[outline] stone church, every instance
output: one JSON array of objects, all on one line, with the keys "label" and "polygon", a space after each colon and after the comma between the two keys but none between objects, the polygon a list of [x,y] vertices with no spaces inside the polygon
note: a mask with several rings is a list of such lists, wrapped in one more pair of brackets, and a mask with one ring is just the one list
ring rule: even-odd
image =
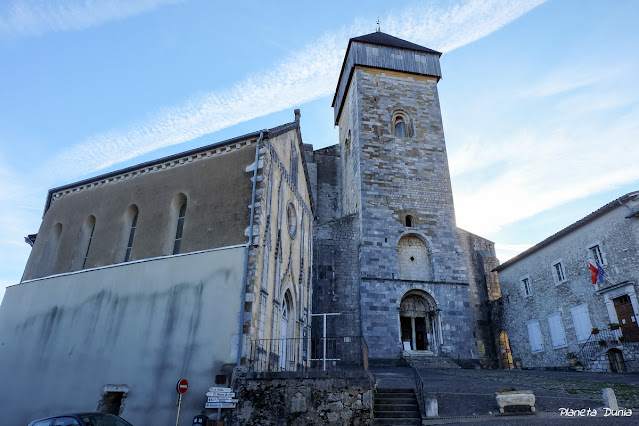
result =
[{"label": "stone church", "polygon": [[498,265],[493,243],[457,227],[437,87],[441,74],[438,52],[380,32],[350,39],[333,100],[335,125],[339,126],[339,143],[319,150],[303,143],[298,109],[292,122],[55,188],[48,191],[41,229],[26,239],[33,247],[21,282],[8,288],[0,308],[0,379],[15,384],[0,402],[6,423],[25,424],[32,419],[63,412],[100,410],[119,413],[137,426],[163,424],[175,414],[175,381],[186,377],[190,383],[179,425],[187,425],[204,407],[209,386],[229,387],[233,367],[245,365],[257,371],[288,371],[318,368],[316,340],[323,336],[351,343],[333,349],[343,365],[355,364],[365,353],[370,364],[396,365],[413,356],[448,356],[468,365],[492,366],[496,360],[488,306],[500,293],[494,267]]}]

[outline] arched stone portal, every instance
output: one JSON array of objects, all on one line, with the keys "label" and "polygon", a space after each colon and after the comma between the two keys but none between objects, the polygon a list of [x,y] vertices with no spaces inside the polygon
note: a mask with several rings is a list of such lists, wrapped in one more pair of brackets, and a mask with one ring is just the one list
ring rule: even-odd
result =
[{"label": "arched stone portal", "polygon": [[424,351],[429,350],[436,353],[440,343],[441,329],[439,318],[439,311],[433,298],[428,293],[417,290],[413,290],[406,293],[403,297],[401,302],[399,311],[402,348],[406,350]]}]

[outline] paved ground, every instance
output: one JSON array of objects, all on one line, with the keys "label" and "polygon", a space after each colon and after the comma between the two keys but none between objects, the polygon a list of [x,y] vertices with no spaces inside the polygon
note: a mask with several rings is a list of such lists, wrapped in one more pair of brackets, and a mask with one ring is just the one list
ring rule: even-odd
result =
[{"label": "paved ground", "polygon": [[[639,374],[613,374],[524,370],[431,370],[421,369],[420,373],[426,386],[426,392],[437,397],[439,408],[439,415],[448,419],[431,419],[427,424],[460,424],[470,422],[479,422],[485,424],[523,424],[540,425],[565,424],[639,424]],[[518,390],[533,390],[536,398],[537,414],[500,417],[494,394],[501,388],[514,388]],[[410,368],[370,369],[376,376],[378,387],[412,387],[414,382],[414,371]],[[609,386],[614,389],[621,407],[632,408],[633,415],[629,417],[604,417],[603,403],[601,389]],[[568,417],[560,415],[560,408],[579,409],[597,409],[598,417]]]}]

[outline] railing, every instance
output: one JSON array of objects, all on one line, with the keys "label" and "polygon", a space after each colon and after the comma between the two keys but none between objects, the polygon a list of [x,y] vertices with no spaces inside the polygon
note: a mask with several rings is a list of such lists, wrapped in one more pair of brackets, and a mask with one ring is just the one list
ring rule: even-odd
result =
[{"label": "railing", "polygon": [[415,388],[422,418],[424,418],[426,414],[426,407],[425,392],[424,387],[425,387],[423,378],[417,368],[413,367],[414,374],[415,380]]},{"label": "railing", "polygon": [[575,356],[575,358],[587,366],[603,352],[606,352],[607,350],[617,346],[632,342],[639,342],[639,334],[633,330],[627,330],[623,331],[619,328],[613,329],[601,329],[595,334],[591,334],[582,346],[580,350]]},{"label": "railing", "polygon": [[368,369],[368,349],[365,339],[361,336],[344,336],[340,337],[314,338],[260,339],[252,341],[251,356],[248,365],[250,371],[265,372],[298,371],[318,370],[323,371],[345,369]]}]

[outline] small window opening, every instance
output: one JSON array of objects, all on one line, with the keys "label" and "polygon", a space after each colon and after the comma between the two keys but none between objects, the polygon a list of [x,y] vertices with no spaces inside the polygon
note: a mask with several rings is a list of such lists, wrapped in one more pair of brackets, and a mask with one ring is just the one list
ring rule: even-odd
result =
[{"label": "small window opening", "polygon": [[414,261],[415,260],[413,256],[411,256],[410,259],[412,261]]},{"label": "small window opening", "polygon": [[132,247],[133,240],[137,224],[138,216],[139,212],[136,212],[136,213],[133,219],[129,235],[126,252],[125,255],[124,262],[128,262],[130,258]]},{"label": "small window opening", "polygon": [[173,254],[179,254],[180,252],[183,230],[185,218],[185,213],[187,205],[187,200],[185,199],[180,209],[179,214],[177,225],[176,233],[173,251]]},{"label": "small window opening", "polygon": [[413,227],[413,217],[411,215],[407,215],[405,219],[405,223],[407,227]]},{"label": "small window opening", "polygon": [[406,135],[406,126],[402,117],[397,117],[395,121],[395,126],[394,124],[395,132],[395,136],[400,137],[405,137]]}]

